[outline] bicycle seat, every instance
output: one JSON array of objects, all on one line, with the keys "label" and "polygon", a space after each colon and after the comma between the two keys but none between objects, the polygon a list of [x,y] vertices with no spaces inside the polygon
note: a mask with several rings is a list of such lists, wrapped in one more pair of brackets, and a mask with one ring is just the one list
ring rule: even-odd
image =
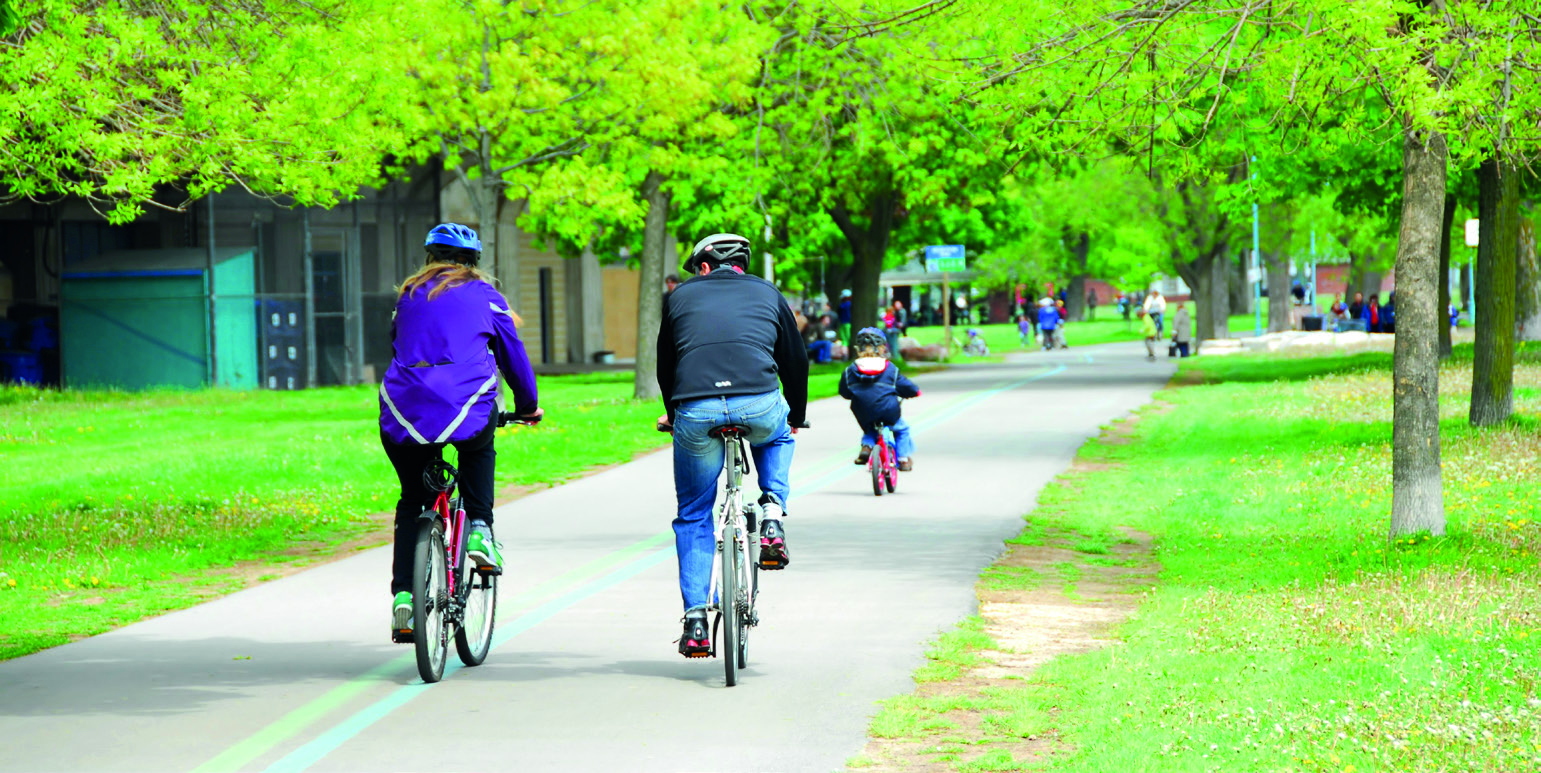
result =
[{"label": "bicycle seat", "polygon": [[727,424],[712,428],[708,431],[708,435],[715,438],[732,437],[746,437],[750,432],[750,428],[744,425],[734,424]]}]

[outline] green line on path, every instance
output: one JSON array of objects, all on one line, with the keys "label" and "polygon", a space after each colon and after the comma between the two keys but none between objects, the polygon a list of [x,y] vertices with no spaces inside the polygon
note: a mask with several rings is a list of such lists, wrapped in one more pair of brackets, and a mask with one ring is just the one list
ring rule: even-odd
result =
[{"label": "green line on path", "polygon": [[[415,655],[410,652],[373,668],[294,709],[195,769],[193,773],[230,773],[244,768],[247,764],[305,729],[352,698],[396,673],[407,671],[414,663]],[[660,547],[672,537],[672,532],[655,535],[595,559],[510,597],[500,603],[500,607],[517,608],[521,605],[583,583],[607,572],[638,554]],[[506,625],[517,624],[517,618]]]}]

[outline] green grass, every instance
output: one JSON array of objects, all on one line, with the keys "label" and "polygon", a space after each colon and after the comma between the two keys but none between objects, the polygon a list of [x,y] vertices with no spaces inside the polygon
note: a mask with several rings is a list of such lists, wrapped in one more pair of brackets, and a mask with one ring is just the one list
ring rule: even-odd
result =
[{"label": "green grass", "polygon": [[[358,386],[288,392],[223,390],[124,392],[56,391],[0,386],[0,453],[5,461],[0,487],[0,629],[0,659],[15,657],[244,587],[246,581],[218,570],[252,560],[275,564],[310,561],[348,540],[389,541],[389,531],[367,516],[393,509],[398,490],[395,475],[380,447],[376,387]],[[501,486],[556,484],[594,467],[623,462],[670,441],[652,428],[662,404],[631,400],[631,373],[604,373],[540,378],[539,386],[548,417],[538,428],[512,427],[499,430],[497,479]],[[834,394],[840,365],[815,366],[809,390],[814,398]]]},{"label": "green grass", "polygon": [[[1154,535],[1160,580],[1120,631],[1121,645],[1082,655],[1058,658],[992,697],[992,718],[1006,695],[1025,712],[1020,726],[1057,734],[1062,750],[1036,764],[1049,771],[1534,770],[1541,766],[1541,389],[1541,347],[1527,343],[1519,352],[1517,419],[1505,427],[1476,431],[1466,425],[1471,349],[1465,346],[1442,371],[1441,406],[1447,536],[1389,540],[1391,419],[1389,357],[1378,355],[1291,357],[1260,355],[1183,361],[1186,379],[1202,385],[1167,390],[1127,436],[1092,442],[1081,453],[1100,468],[1047,488],[1019,544],[1038,544],[1047,528],[1097,535],[1125,525]],[[1000,748],[957,770],[1015,764]],[[1069,564],[1055,580],[1073,584]]]},{"label": "green grass", "polygon": [[952,680],[969,668],[984,662],[978,651],[995,648],[995,642],[984,632],[984,621],[976,616],[963,621],[955,630],[944,633],[926,653],[928,663],[920,668],[915,677],[917,682]]}]

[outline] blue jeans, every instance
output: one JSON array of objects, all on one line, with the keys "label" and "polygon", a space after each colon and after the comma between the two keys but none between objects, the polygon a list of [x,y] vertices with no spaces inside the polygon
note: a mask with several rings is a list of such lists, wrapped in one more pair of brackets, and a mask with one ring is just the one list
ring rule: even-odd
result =
[{"label": "blue jeans", "polygon": [[788,426],[789,407],[779,391],[755,395],[717,397],[684,401],[676,407],[673,425],[674,473],[679,514],[673,522],[679,566],[680,588],[686,612],[703,608],[711,604],[711,580],[716,544],[713,512],[725,458],[723,441],[708,435],[709,429],[726,424],[740,424],[750,427],[749,444],[760,489],[777,497],[785,509],[789,496],[789,471],[795,442]]},{"label": "blue jeans", "polygon": [[[905,419],[901,418],[889,428],[893,431],[895,445],[894,450],[896,458],[910,458],[914,451],[914,444],[911,436],[910,427]],[[864,432],[861,443],[867,446],[875,446],[877,439],[876,433],[868,433]]]},{"label": "blue jeans", "polygon": [[830,362],[832,354],[832,342],[822,339],[814,341],[808,345],[809,356],[816,362],[821,364]]}]

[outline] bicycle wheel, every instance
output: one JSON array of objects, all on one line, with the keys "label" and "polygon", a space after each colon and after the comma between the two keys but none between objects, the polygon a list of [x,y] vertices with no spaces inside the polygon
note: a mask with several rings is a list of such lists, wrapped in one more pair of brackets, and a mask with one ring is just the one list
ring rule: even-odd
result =
[{"label": "bicycle wheel", "polygon": [[447,658],[448,640],[446,613],[448,605],[446,552],[440,523],[436,518],[422,524],[420,528],[414,552],[413,583],[412,587],[414,614],[414,641],[419,675],[427,684],[441,680]]},{"label": "bicycle wheel", "polygon": [[740,553],[740,562],[744,575],[742,584],[746,591],[744,595],[747,601],[739,616],[737,657],[739,670],[747,667],[749,628],[755,624],[755,602],[758,584],[758,563],[749,557],[755,546],[746,543],[745,552]]},{"label": "bicycle wheel", "polygon": [[873,454],[869,459],[868,465],[871,477],[874,496],[881,496],[883,492],[882,473],[883,461],[882,463],[883,447],[880,445],[874,449]]},{"label": "bicycle wheel", "polygon": [[455,641],[458,657],[467,666],[476,666],[484,662],[489,650],[495,623],[498,577],[474,571],[471,576],[465,601],[462,624],[456,630]]},{"label": "bicycle wheel", "polygon": [[736,529],[725,529],[723,536],[723,546],[719,553],[721,564],[721,586],[719,600],[720,618],[722,622],[723,636],[721,647],[727,687],[735,686],[737,681],[738,653],[740,642],[740,622],[737,610],[740,554],[736,537]]}]

